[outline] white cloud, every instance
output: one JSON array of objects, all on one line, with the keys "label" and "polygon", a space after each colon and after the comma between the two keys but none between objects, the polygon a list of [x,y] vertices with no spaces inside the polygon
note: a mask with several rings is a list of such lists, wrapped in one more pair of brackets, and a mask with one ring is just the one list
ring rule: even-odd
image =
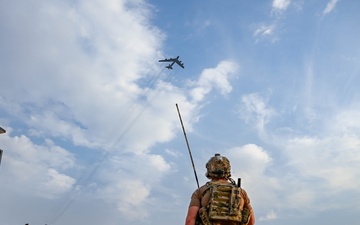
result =
[{"label": "white cloud", "polygon": [[321,131],[317,137],[300,137],[297,139],[293,139],[294,142],[303,145],[308,145],[307,149],[319,160],[327,161],[328,165],[323,168],[330,166],[329,163],[336,163],[331,166],[335,169],[337,164],[344,166],[348,164],[347,160],[351,161],[356,160],[354,161],[360,160],[360,158],[356,156],[354,150],[359,147],[360,141],[358,133],[360,129],[360,120],[358,120],[358,106],[353,106],[346,109],[340,109],[333,115],[322,118],[324,125],[319,131]]},{"label": "white cloud", "polygon": [[335,7],[337,2],[339,1],[337,0],[330,0],[327,4],[325,8],[322,13],[324,14],[322,15],[325,15],[329,13],[334,10]]},{"label": "white cloud", "polygon": [[278,38],[275,32],[276,30],[276,26],[275,24],[267,25],[262,24],[257,28],[256,28],[253,34],[253,37],[256,38],[256,42],[258,42],[261,40],[269,40],[273,43],[277,41],[278,39]]},{"label": "white cloud", "polygon": [[283,11],[287,9],[291,2],[291,0],[273,0],[272,5],[273,9]]},{"label": "white cloud", "polygon": [[305,211],[309,210],[310,208],[314,207],[314,202],[316,199],[316,191],[308,188],[300,187],[296,187],[296,189],[292,191],[291,191],[284,196],[286,200],[284,201],[288,208],[291,209],[295,209],[300,207]]},{"label": "white cloud", "polygon": [[[2,76],[0,105],[22,125],[24,135],[11,137],[2,148],[6,149],[2,164],[2,174],[6,173],[6,178],[15,177],[14,181],[7,184],[28,188],[24,190],[11,190],[25,193],[29,196],[38,195],[49,198],[55,198],[67,192],[92,192],[105,193],[111,185],[117,188],[107,191],[117,196],[110,202],[118,205],[125,218],[132,209],[126,203],[131,202],[146,215],[146,210],[142,204],[146,202],[153,187],[172,168],[161,155],[149,154],[149,148],[156,144],[167,141],[174,137],[174,127],[179,125],[174,103],[180,102],[184,113],[191,119],[195,105],[188,102],[184,93],[171,84],[161,80],[163,75],[156,72],[158,54],[163,35],[158,29],[149,25],[150,10],[145,1],[81,1],[70,3],[61,1],[24,3],[20,1],[10,1],[0,11],[0,21],[7,21],[7,24],[0,22],[2,28],[11,27],[10,31],[1,37],[2,41],[0,45],[7,54],[6,60],[0,62],[1,71],[12,76]],[[74,160],[78,155],[71,155],[70,150],[88,156],[98,152],[95,165],[87,165],[87,171]],[[130,188],[120,181],[123,175],[134,185]],[[71,174],[80,174],[80,183],[76,183]],[[74,146],[85,147],[86,152],[77,152]],[[32,139],[45,143],[39,144],[32,143]],[[134,189],[139,191],[136,196],[132,195]],[[69,146],[69,150],[59,147],[63,145]],[[125,160],[116,160],[126,154]],[[90,189],[84,188],[91,182]],[[14,64],[21,61],[21,67]],[[134,175],[130,180],[128,172]],[[105,174],[97,180],[98,174]],[[85,159],[78,158],[83,164]],[[123,204],[121,198],[127,199]]]},{"label": "white cloud", "polygon": [[146,209],[145,200],[149,196],[150,192],[146,184],[138,180],[127,179],[126,181],[119,182],[113,185],[106,187],[105,192],[108,199],[111,199],[111,202],[116,202],[117,207],[120,212],[125,216],[130,219],[138,219],[142,220],[148,217],[148,213]]},{"label": "white cloud", "polygon": [[274,25],[265,26],[263,25],[254,32],[254,36],[261,35],[270,35],[272,34],[275,27]]},{"label": "white cloud", "polygon": [[86,130],[73,123],[74,121],[58,118],[63,114],[57,115],[52,111],[44,111],[37,114],[31,115],[27,123],[32,127],[37,127],[30,129],[34,132],[39,133],[36,135],[41,136],[50,135],[54,137],[66,137],[73,141],[74,144],[77,145],[90,147],[94,147],[94,144],[90,142],[86,136]]},{"label": "white cloud", "polygon": [[158,171],[163,172],[165,172],[169,170],[170,169],[170,165],[167,163],[166,162],[162,156],[158,155],[150,155],[149,158],[150,164],[152,167],[156,167]]},{"label": "white cloud", "polygon": [[[360,123],[358,113],[358,106],[354,106],[347,109],[341,109],[330,117],[325,114],[318,116],[316,120],[311,119],[306,123],[317,124],[316,135],[303,136],[295,132],[281,134],[263,127],[274,114],[274,110],[270,108],[260,96],[255,94],[242,97],[243,106],[241,112],[241,117],[247,122],[263,129],[259,129],[261,140],[271,145],[278,146],[271,150],[272,154],[281,155],[282,159],[278,158],[267,163],[264,157],[258,161],[263,163],[257,164],[251,160],[257,151],[253,151],[252,157],[241,155],[250,161],[238,163],[243,166],[240,171],[249,173],[253,175],[259,180],[266,180],[260,184],[270,187],[269,195],[264,195],[256,183],[252,183],[252,176],[244,176],[251,187],[250,191],[257,190],[254,201],[261,201],[266,198],[270,201],[275,202],[273,206],[276,211],[285,209],[297,211],[300,206],[302,213],[307,213],[315,208],[318,212],[331,209],[349,207],[342,203],[333,204],[328,195],[347,196],[347,192],[358,192],[360,185],[356,177],[360,177],[360,158],[357,151],[360,147],[360,135],[359,137]],[[358,198],[354,198],[347,204],[354,205]],[[276,200],[278,195],[282,196],[281,200]],[[266,172],[272,171],[270,177]],[[283,179],[273,179],[279,176]],[[268,217],[261,215],[264,220]],[[255,164],[255,168],[250,164]],[[248,172],[247,167],[251,168]]]},{"label": "white cloud", "polygon": [[44,190],[44,194],[46,195],[50,198],[57,196],[62,193],[71,189],[75,183],[75,179],[60,173],[54,169],[48,169],[46,177],[43,183],[40,184]]},{"label": "white cloud", "polygon": [[200,76],[199,80],[196,82],[195,87],[191,92],[192,99],[196,102],[198,102],[204,99],[205,95],[209,93],[213,88],[219,89],[222,94],[225,95],[231,92],[232,88],[231,84],[230,84],[229,80],[234,74],[238,70],[238,66],[234,62],[228,61],[221,61],[215,68],[205,69]]},{"label": "white cloud", "polygon": [[[149,210],[151,209],[152,201],[157,201],[153,196],[151,200],[149,200],[150,194],[156,187],[163,177],[169,173],[171,169],[171,165],[160,155],[146,154],[139,154],[135,155],[129,154],[124,154],[122,155],[109,155],[105,157],[112,160],[106,161],[106,165],[103,165],[97,169],[97,172],[92,179],[97,181],[97,194],[100,199],[104,199],[108,202],[116,205],[120,212],[125,218],[132,219],[146,219],[149,215]],[[141,216],[138,215],[137,211],[142,211]]]},{"label": "white cloud", "polygon": [[265,128],[265,126],[275,114],[275,112],[273,108],[267,106],[265,101],[259,94],[253,93],[254,94],[244,95],[241,99],[242,105],[239,112],[241,118],[245,120],[245,122],[246,122],[250,124],[254,124],[257,129],[261,132],[263,132]]},{"label": "white cloud", "polygon": [[277,215],[274,210],[272,210],[268,212],[265,216],[261,216],[259,219],[259,221],[262,221],[273,220],[277,219]]},{"label": "white cloud", "polygon": [[[113,127],[118,124],[127,124],[132,115],[140,114],[147,102],[132,102],[141,96],[142,90],[136,83],[140,77],[148,75],[149,68],[155,68],[155,61],[150,61],[158,54],[157,49],[162,38],[159,31],[147,25],[148,12],[145,5],[141,6],[142,0],[129,5],[140,4],[131,11],[126,8],[123,1],[108,1],[109,5],[100,1],[86,2],[82,1],[72,5],[58,2],[40,4],[38,12],[25,12],[18,17],[18,21],[11,26],[14,32],[4,37],[27,45],[15,45],[15,49],[9,52],[8,59],[15,58],[23,63],[20,67],[8,65],[4,65],[4,70],[11,75],[2,80],[3,84],[16,82],[17,88],[13,89],[9,85],[5,85],[2,89],[6,109],[15,111],[8,111],[30,125],[35,133],[41,134],[35,129],[42,130],[42,134],[68,138],[78,145],[90,147],[98,147],[103,145],[115,130],[119,133],[123,132],[128,127]],[[28,14],[38,16],[25,18],[23,14]],[[32,29],[22,29],[25,27],[32,27]],[[133,109],[134,104],[140,107]],[[7,107],[10,103],[14,107]],[[113,8],[109,6],[116,4]]]},{"label": "white cloud", "polygon": [[165,151],[167,154],[177,158],[178,157],[183,154],[181,154],[181,153],[172,149],[166,149]]},{"label": "white cloud", "polygon": [[307,137],[294,139],[290,141],[286,147],[287,156],[289,157],[289,163],[298,170],[301,171],[303,177],[311,178],[312,177],[317,178],[323,181],[329,189],[333,188],[339,191],[352,190],[356,190],[360,185],[360,183],[355,180],[360,174],[354,165],[360,162],[360,158],[356,153],[356,149],[360,148],[360,137],[356,135],[343,135],[341,136],[331,136],[324,138]]},{"label": "white cloud", "polygon": [[328,124],[327,129],[330,131],[341,133],[350,133],[355,134],[359,132],[360,130],[360,117],[359,106],[354,106],[347,109],[340,110],[340,111],[333,116],[331,124]]},{"label": "white cloud", "polygon": [[248,144],[238,148],[233,148],[227,151],[225,154],[232,158],[231,164],[233,165],[231,169],[235,172],[243,171],[247,173],[251,173],[254,176],[262,175],[271,162],[272,160],[268,153],[260,147],[254,144]]},{"label": "white cloud", "polygon": [[[72,188],[75,183],[75,179],[65,174],[64,171],[75,167],[75,160],[74,156],[66,150],[58,146],[54,145],[51,141],[47,140],[43,145],[34,144],[27,136],[18,136],[10,137],[11,131],[1,138],[3,138],[2,146],[5,150],[2,165],[5,169],[2,171],[9,180],[4,186],[6,189],[16,185],[18,193],[33,194],[48,198],[55,198],[68,191]],[[21,187],[27,186],[26,190]]]},{"label": "white cloud", "polygon": [[360,157],[358,153],[360,146],[360,137],[358,133],[360,126],[356,116],[357,106],[350,109],[343,109],[336,113],[330,117],[324,116],[320,118],[321,122],[317,121],[318,125],[323,123],[322,127],[318,127],[315,135],[302,136],[298,134],[287,134],[283,137],[271,134],[267,134],[273,138],[267,138],[267,141],[273,140],[273,144],[278,146],[277,151],[281,151],[285,162],[287,163],[279,167],[284,171],[278,171],[284,179],[280,182],[287,182],[281,186],[288,187],[280,192],[284,199],[278,202],[278,207],[286,207],[288,209],[297,209],[300,207],[304,213],[315,210],[318,212],[333,209],[346,208],[355,205],[359,199],[355,197],[345,203],[335,202],[327,196],[342,196],[346,197],[349,193],[357,193],[360,187],[360,183],[357,178],[360,176]]}]

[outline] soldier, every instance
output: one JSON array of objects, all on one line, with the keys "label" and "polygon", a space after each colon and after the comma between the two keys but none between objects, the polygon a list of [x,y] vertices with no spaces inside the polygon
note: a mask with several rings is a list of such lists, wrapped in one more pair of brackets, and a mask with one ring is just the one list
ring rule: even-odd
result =
[{"label": "soldier", "polygon": [[186,219],[186,225],[255,225],[255,216],[248,197],[246,191],[237,185],[234,180],[230,178],[231,174],[230,162],[227,158],[216,153],[215,156],[210,158],[206,165],[207,170],[206,177],[210,179],[211,181],[202,186],[193,193],[191,198]]}]

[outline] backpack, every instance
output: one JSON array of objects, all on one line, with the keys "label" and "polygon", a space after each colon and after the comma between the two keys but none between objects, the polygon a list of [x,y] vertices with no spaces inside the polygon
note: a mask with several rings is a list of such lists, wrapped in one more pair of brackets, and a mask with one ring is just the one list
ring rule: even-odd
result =
[{"label": "backpack", "polygon": [[247,209],[244,209],[244,199],[241,194],[242,194],[242,189],[234,184],[217,184],[209,182],[206,184],[208,188],[207,188],[202,195],[203,197],[210,190],[210,196],[209,203],[201,208],[200,208],[199,212],[199,216],[203,225],[211,225],[212,221],[216,221],[233,222],[240,224],[247,224],[249,219],[249,215],[245,213]]}]

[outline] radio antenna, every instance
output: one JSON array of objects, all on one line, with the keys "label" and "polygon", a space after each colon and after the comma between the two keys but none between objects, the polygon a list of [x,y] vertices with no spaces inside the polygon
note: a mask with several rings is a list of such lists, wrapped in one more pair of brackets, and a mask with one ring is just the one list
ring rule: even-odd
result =
[{"label": "radio antenna", "polygon": [[191,161],[195,177],[197,183],[197,187],[200,188],[199,185],[199,183],[195,167],[191,152],[189,143],[187,137],[183,123],[180,113],[180,111],[177,103],[176,102],[176,106],[178,113],[182,128],[186,142],[187,146]]}]

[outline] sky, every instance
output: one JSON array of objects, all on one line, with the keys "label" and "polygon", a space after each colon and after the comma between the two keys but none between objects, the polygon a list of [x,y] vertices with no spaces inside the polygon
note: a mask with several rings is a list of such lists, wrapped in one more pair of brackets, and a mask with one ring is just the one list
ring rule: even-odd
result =
[{"label": "sky", "polygon": [[[7,132],[0,135],[0,148],[4,151],[0,167],[0,225],[15,225],[28,223],[32,225],[117,225],[184,224],[190,198],[197,185],[194,172],[176,107],[178,103],[200,185],[207,183],[205,163],[217,152],[230,159],[233,179],[241,178],[243,187],[249,194],[258,225],[280,225],[357,224],[360,207],[360,58],[360,2],[355,0],[279,0],[257,1],[234,0],[182,1],[147,0],[28,0],[0,0],[0,126]],[[169,70],[158,60],[178,56],[184,64],[184,70],[175,64],[173,70]]]}]

